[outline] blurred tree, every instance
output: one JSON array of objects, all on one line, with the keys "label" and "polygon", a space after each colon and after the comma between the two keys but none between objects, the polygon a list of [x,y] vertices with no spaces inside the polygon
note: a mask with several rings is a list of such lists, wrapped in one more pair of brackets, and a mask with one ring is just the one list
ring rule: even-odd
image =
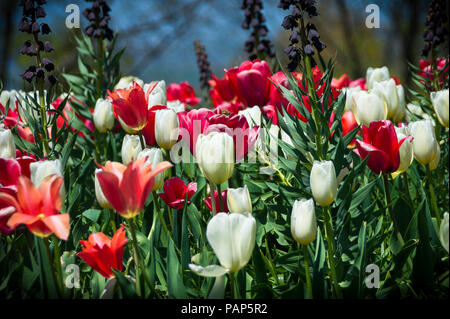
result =
[{"label": "blurred tree", "polygon": [[7,82],[7,68],[9,59],[11,52],[12,36],[16,28],[15,27],[18,22],[13,20],[14,15],[18,2],[17,0],[10,0],[6,1],[2,1],[2,4],[0,8],[0,24],[1,28],[0,43],[0,79],[3,83],[4,86]]}]

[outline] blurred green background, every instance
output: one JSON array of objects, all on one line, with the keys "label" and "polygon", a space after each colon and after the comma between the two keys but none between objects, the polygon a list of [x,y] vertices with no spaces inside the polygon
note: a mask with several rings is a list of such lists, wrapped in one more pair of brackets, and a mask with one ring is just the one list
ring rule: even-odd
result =
[{"label": "blurred green background", "polygon": [[[110,28],[119,32],[118,48],[127,47],[122,63],[122,73],[137,76],[148,82],[152,80],[165,79],[167,83],[188,80],[197,88],[199,87],[197,66],[193,45],[193,40],[200,39],[205,46],[213,73],[221,77],[224,69],[237,65],[248,58],[243,49],[245,40],[249,37],[251,31],[242,29],[241,24],[244,18],[240,0],[110,0],[111,12]],[[337,0],[318,0],[319,17],[313,19],[326,46],[324,57],[337,57],[336,77],[346,72],[353,78],[365,76],[366,67],[387,65],[393,74],[408,86],[408,70],[407,61],[418,63],[423,42],[422,35],[428,4],[427,0],[363,0],[359,1]],[[31,58],[19,55],[19,50],[28,35],[17,31],[21,15],[19,0],[0,0],[0,78],[8,89],[19,89],[25,85],[19,75],[31,62]],[[47,17],[43,19],[54,30],[48,37],[57,50],[48,56],[54,61],[59,72],[76,72],[76,56],[74,36],[88,24],[81,15],[81,29],[68,29],[65,25],[67,4],[75,3],[80,7],[80,13],[91,4],[85,1],[65,0],[49,0],[46,6]],[[284,64],[286,58],[283,49],[288,45],[289,32],[281,28],[282,18],[290,12],[277,8],[278,0],[263,0],[265,15],[269,32],[268,36],[275,43],[277,55]],[[377,4],[380,9],[380,28],[369,29],[365,25],[368,4]],[[440,50],[448,53],[448,44]]]}]

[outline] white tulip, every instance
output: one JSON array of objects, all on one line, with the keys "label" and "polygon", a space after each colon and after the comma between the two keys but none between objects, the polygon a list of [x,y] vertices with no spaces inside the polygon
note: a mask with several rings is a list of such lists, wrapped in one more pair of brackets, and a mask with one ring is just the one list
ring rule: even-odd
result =
[{"label": "white tulip", "polygon": [[406,101],[404,89],[402,85],[397,85],[396,87],[399,100],[397,111],[393,116],[392,120],[396,123],[398,123],[402,121],[406,114]]},{"label": "white tulip", "polygon": [[109,100],[99,98],[96,103],[93,115],[93,120],[94,124],[98,131],[102,132],[106,132],[112,129],[114,125],[114,117],[112,104]]},{"label": "white tulip", "polygon": [[291,214],[291,232],[294,239],[298,242],[303,245],[307,245],[313,241],[316,236],[317,224],[316,220],[314,202],[312,198],[308,200],[296,200],[294,203]]},{"label": "white tulip", "polygon": [[[151,92],[148,97],[148,108],[150,108],[154,106],[155,105],[166,105],[167,101],[166,92],[166,84],[164,80],[160,81],[158,81],[158,83]],[[144,92],[147,92],[150,86],[154,84],[154,82],[152,82],[152,83],[144,85]]]},{"label": "white tulip", "polygon": [[[414,152],[413,147],[413,141],[409,141],[407,138],[402,144],[399,149],[400,163],[398,168],[396,172],[394,172],[395,176],[406,171],[412,163],[413,159]],[[408,128],[405,126],[400,127],[395,127],[396,132],[397,136],[399,142],[404,138],[411,135]]]},{"label": "white tulip", "polygon": [[121,150],[122,158],[122,162],[124,165],[128,165],[132,160],[136,160],[138,155],[142,150],[141,144],[140,141],[139,136],[135,135],[125,135],[123,141]]},{"label": "white tulip", "polygon": [[245,184],[244,187],[240,188],[232,189],[234,188],[228,188],[227,195],[227,203],[229,212],[234,213],[252,213],[252,204],[250,196],[248,189]]},{"label": "white tulip", "polygon": [[380,68],[375,68],[369,67],[366,72],[366,81],[367,87],[369,90],[373,88],[374,84],[374,83],[390,79],[390,75],[389,70],[386,66],[384,66]]},{"label": "white tulip", "polygon": [[206,235],[209,243],[217,256],[222,267],[228,270],[232,273],[236,272],[243,268],[249,261],[255,245],[256,231],[256,219],[249,214],[223,213],[218,213],[210,220],[207,226]]},{"label": "white tulip", "polygon": [[[422,119],[431,120],[433,119],[426,113],[424,113],[422,109],[418,106],[412,103],[408,103],[406,107],[408,112]],[[407,118],[407,122],[411,122],[411,117],[408,113]]]},{"label": "white tulip", "polygon": [[[30,163],[30,168],[31,182],[37,187],[39,187],[42,181],[47,177],[54,174],[59,177],[63,177],[62,165],[60,159],[52,160],[39,161]],[[65,187],[63,182],[60,190],[60,194],[63,199],[65,196]]]},{"label": "white tulip", "polygon": [[434,128],[431,120],[422,120],[418,121],[409,123],[409,126],[411,134],[414,138],[413,144],[414,152],[414,156],[417,161],[423,165],[426,165],[432,162],[436,155],[437,148],[436,147],[437,142],[435,137]]},{"label": "white tulip", "polygon": [[17,91],[15,90],[11,90],[9,91],[5,90],[1,92],[0,98],[1,104],[5,107],[10,107],[8,108],[12,111],[15,111],[16,107],[16,103],[17,99],[16,94],[17,96]]},{"label": "white tulip", "polygon": [[438,118],[440,123],[444,126],[448,128],[449,126],[449,89],[445,89],[447,90],[443,90],[436,92],[431,92],[430,96],[433,106]]},{"label": "white tulip", "polygon": [[10,129],[0,129],[0,158],[8,159],[9,158],[16,158],[16,148],[13,135]]},{"label": "white tulip", "polygon": [[254,106],[250,108],[247,108],[238,112],[239,115],[243,115],[245,117],[250,128],[252,128],[255,126],[261,126],[262,113],[260,107],[258,106]]},{"label": "white tulip", "polygon": [[[159,163],[163,161],[163,156],[161,150],[158,148],[146,148],[140,152],[137,156],[137,159],[147,158],[145,163],[146,165],[151,164],[153,169],[158,163]],[[152,191],[158,190],[159,188],[163,186],[164,180],[164,172],[163,172],[156,175],[154,181],[154,185]]]},{"label": "white tulip", "polygon": [[127,89],[132,85],[133,81],[137,83],[139,86],[143,87],[144,85],[144,81],[137,77],[133,76],[126,76],[122,77],[116,85],[115,84],[114,90],[121,89]]},{"label": "white tulip", "polygon": [[353,94],[361,91],[361,88],[358,86],[354,87],[347,87],[342,89],[342,93],[345,94],[346,94],[346,98],[344,112],[354,109]]},{"label": "white tulip", "polygon": [[170,150],[177,141],[179,136],[179,122],[177,114],[174,110],[170,109],[165,109],[161,110],[157,110],[155,114],[155,139],[158,145],[162,148],[166,150]]},{"label": "white tulip", "polygon": [[335,200],[337,193],[337,183],[335,170],[334,165],[332,161],[314,161],[312,169],[310,175],[310,185],[313,196],[315,201],[320,205],[325,207],[330,205]]},{"label": "white tulip", "polygon": [[440,228],[440,240],[442,245],[448,253],[449,251],[449,215],[448,213],[444,213],[444,217],[441,223]]},{"label": "white tulip", "polygon": [[369,92],[378,95],[382,99],[383,99],[386,104],[388,111],[388,118],[391,119],[397,114],[399,105],[399,99],[397,91],[396,82],[392,79],[378,82],[374,83],[373,87]]},{"label": "white tulip", "polygon": [[358,124],[362,124],[369,127],[372,121],[385,120],[387,119],[387,106],[383,99],[374,93],[369,93],[365,91],[360,91],[353,94],[354,107],[353,112],[356,120]]},{"label": "white tulip", "polygon": [[97,177],[97,173],[102,171],[103,170],[99,168],[95,170],[95,177],[94,181],[95,187],[95,192],[96,198],[101,207],[105,208],[106,209],[112,209],[112,207],[108,200],[105,197],[100,185]]},{"label": "white tulip", "polygon": [[439,143],[436,142],[435,145],[435,155],[433,159],[429,164],[429,168],[431,171],[436,169],[439,165],[440,159],[441,158],[440,153],[440,148]]},{"label": "white tulip", "polygon": [[200,134],[197,140],[196,149],[196,158],[203,174],[208,181],[215,184],[221,184],[226,181],[232,176],[234,169],[234,145],[233,138],[226,133],[220,132],[212,132],[207,135]]},{"label": "white tulip", "polygon": [[174,100],[176,101],[167,101],[167,106],[168,108],[173,110],[177,113],[183,112],[186,111],[186,107],[185,104],[178,100]]}]

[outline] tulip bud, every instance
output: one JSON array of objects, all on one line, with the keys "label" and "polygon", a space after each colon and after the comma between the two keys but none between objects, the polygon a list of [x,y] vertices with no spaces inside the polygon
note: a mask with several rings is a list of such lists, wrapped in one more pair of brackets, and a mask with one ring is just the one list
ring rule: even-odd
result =
[{"label": "tulip bud", "polygon": [[392,79],[383,81],[375,82],[371,91],[369,92],[379,96],[386,104],[388,112],[387,117],[391,119],[397,114],[399,105],[399,99],[397,91],[396,82]]},{"label": "tulip bud", "polygon": [[[167,101],[166,92],[166,84],[164,80],[160,81],[158,81],[158,83],[154,89],[152,91],[148,97],[148,108],[150,108],[154,106],[155,105],[166,105]],[[152,83],[150,84],[145,84],[143,90],[144,88],[144,92],[147,92],[148,89]]]},{"label": "tulip bud", "polygon": [[308,200],[296,200],[293,206],[291,216],[291,232],[294,239],[298,242],[303,245],[307,245],[313,241],[316,236],[317,224],[316,220],[314,202],[312,198]]},{"label": "tulip bud", "polygon": [[[399,153],[400,161],[399,167],[395,173],[394,171],[395,176],[406,171],[412,163],[414,154],[413,147],[413,141],[406,139],[402,144],[399,149]],[[408,128],[405,126],[400,127],[395,127],[397,138],[399,142],[406,137],[411,135]]]},{"label": "tulip bud", "polygon": [[336,175],[334,165],[332,161],[314,161],[312,169],[310,175],[310,185],[314,199],[318,204],[324,207],[330,205],[335,200],[337,193],[337,186]]},{"label": "tulip bud", "polygon": [[227,202],[228,208],[231,213],[252,213],[252,204],[250,196],[248,189],[246,185],[242,188],[238,188],[234,189],[229,187],[227,194]]},{"label": "tulip bud", "polygon": [[95,186],[95,193],[97,200],[101,207],[105,208],[106,209],[112,209],[112,207],[108,201],[105,197],[101,189],[99,182],[98,183],[97,173],[103,171],[100,168],[95,170],[95,178],[94,182]]},{"label": "tulip bud", "polygon": [[396,123],[398,123],[402,121],[406,114],[406,102],[404,89],[402,85],[397,85],[396,87],[399,100],[398,105],[397,111],[393,116],[392,120]]},{"label": "tulip bud", "polygon": [[132,86],[133,81],[137,83],[139,86],[143,87],[144,85],[144,81],[134,76],[125,76],[123,77],[122,77],[116,85],[115,84],[114,90],[123,89],[128,89],[131,84]]},{"label": "tulip bud", "polygon": [[440,240],[442,245],[448,253],[449,251],[449,215],[448,213],[444,213],[444,217],[441,223],[440,228]]},{"label": "tulip bud", "polygon": [[6,130],[2,129],[0,129],[0,158],[8,159],[9,158],[16,158],[16,148],[11,130],[7,129]]},{"label": "tulip bud", "polygon": [[114,119],[113,108],[111,102],[105,99],[98,99],[96,103],[93,115],[93,121],[95,126],[98,131],[102,132],[106,132],[112,129],[114,125]]},{"label": "tulip bud", "polygon": [[429,168],[431,171],[436,169],[439,165],[440,159],[440,148],[439,143],[436,142],[435,145],[435,155],[433,159],[429,164]]},{"label": "tulip bud", "polygon": [[389,69],[385,66],[384,66],[380,68],[375,68],[369,67],[366,72],[366,81],[367,87],[369,90],[373,88],[374,87],[374,83],[390,79]]},{"label": "tulip bud", "polygon": [[437,149],[435,144],[437,144],[432,123],[430,120],[420,120],[409,124],[411,134],[414,138],[413,144],[414,152],[414,156],[416,160],[424,166],[432,162],[436,155],[436,151]]},{"label": "tulip bud", "polygon": [[157,110],[155,114],[155,139],[158,145],[162,148],[166,150],[170,150],[177,141],[179,134],[179,122],[177,114],[174,110],[170,109],[164,109],[160,110]]},{"label": "tulip bud", "polygon": [[353,94],[354,94],[361,91],[361,88],[358,86],[354,87],[347,87],[342,89],[342,93],[345,93],[346,95],[345,107],[344,112],[351,110],[353,110],[354,106],[353,98]]},{"label": "tulip bud", "polygon": [[138,155],[142,150],[141,144],[140,143],[139,136],[135,135],[125,135],[123,141],[121,150],[122,158],[122,162],[124,165],[128,165],[132,160],[136,160]]},{"label": "tulip bud", "polygon": [[435,111],[439,120],[442,125],[448,128],[449,126],[449,89],[445,89],[447,90],[443,90],[436,92],[431,92],[430,97]]},{"label": "tulip bud", "polygon": [[353,112],[356,120],[358,124],[362,124],[369,127],[371,122],[381,120],[386,120],[387,116],[387,108],[386,104],[383,99],[374,93],[369,93],[365,91],[361,91],[353,94],[353,98],[354,106]]},{"label": "tulip bud", "polygon": [[249,261],[255,245],[256,231],[256,219],[249,214],[223,213],[218,213],[210,220],[207,226],[206,235],[209,243],[217,256],[222,267],[229,270],[232,273],[236,272],[243,268]]},{"label": "tulip bud", "polygon": [[[147,158],[145,165],[151,164],[152,170],[158,163],[163,162],[163,156],[161,150],[158,148],[146,148],[140,152],[137,156],[137,159],[146,158]],[[152,191],[155,191],[162,187],[162,186],[164,182],[164,172],[163,172],[156,175],[154,181],[154,185]]]},{"label": "tulip bud", "polygon": [[212,132],[207,135],[200,134],[197,140],[196,149],[196,158],[203,174],[208,181],[215,184],[221,184],[226,181],[232,176],[234,168],[234,145],[233,138],[226,133],[220,132]]},{"label": "tulip bud", "polygon": [[[30,163],[30,172],[31,182],[38,188],[43,180],[47,177],[54,174],[58,176],[63,177],[61,163],[59,159],[55,160],[51,160],[39,161]],[[65,196],[65,188],[63,183],[60,190],[60,194],[63,199]]]}]

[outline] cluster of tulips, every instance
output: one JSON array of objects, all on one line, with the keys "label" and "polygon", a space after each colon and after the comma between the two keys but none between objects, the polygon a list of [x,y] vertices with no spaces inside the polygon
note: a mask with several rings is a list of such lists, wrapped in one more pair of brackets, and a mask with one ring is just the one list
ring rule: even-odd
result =
[{"label": "cluster of tulips", "polygon": [[[205,235],[220,265],[191,258],[188,269],[199,276],[216,278],[208,296],[222,299],[225,294],[225,276],[230,274],[231,296],[239,296],[236,280],[249,280],[234,275],[247,265],[254,254],[259,220],[252,204],[264,202],[263,194],[251,192],[243,180],[245,162],[272,169],[267,179],[290,185],[287,174],[270,161],[270,140],[274,139],[287,158],[295,163],[297,159],[284,146],[295,148],[298,143],[297,137],[285,128],[288,121],[320,125],[327,124],[330,138],[339,133],[342,140],[349,134],[348,148],[353,150],[374,174],[383,176],[385,194],[394,232],[401,244],[405,245],[389,197],[389,182],[408,170],[414,159],[423,166],[429,176],[442,160],[442,141],[435,135],[440,124],[448,134],[449,90],[444,88],[448,78],[441,79],[438,90],[429,93],[433,112],[426,114],[416,104],[407,104],[405,89],[386,67],[368,69],[365,78],[352,80],[345,74],[324,84],[324,75],[317,65],[306,73],[272,73],[266,61],[248,61],[226,71],[222,79],[212,75],[209,93],[213,108],[203,103],[188,82],[165,84],[164,80],[147,83],[135,77],[124,77],[83,114],[75,112],[71,104],[79,100],[73,96],[63,96],[54,100],[47,112],[57,115],[57,129],[74,124],[74,118],[92,134],[82,133],[73,125],[70,132],[82,139],[92,138],[96,147],[102,145],[98,136],[123,136],[120,153],[121,162],[107,158],[107,151],[83,159],[95,164],[91,194],[95,193],[97,203],[105,212],[114,211],[123,218],[120,227],[113,222],[118,220],[112,217],[99,229],[108,230],[110,220],[114,233],[111,238],[102,232],[82,235],[77,256],[101,275],[112,282],[104,296],[110,295],[124,266],[124,250],[130,239],[130,260],[126,263],[128,284],[133,286],[138,296],[153,295],[160,298],[163,289],[157,289],[154,278],[149,277],[147,253],[142,246],[143,224],[150,224],[146,238],[153,241],[160,226],[170,243],[172,239],[180,250],[183,243],[189,245],[189,230],[181,229],[192,198],[202,191],[207,223]],[[1,95],[0,164],[0,230],[3,243],[22,234],[25,226],[33,234],[42,238],[49,252],[54,254],[55,286],[63,291],[58,241],[46,241],[52,237],[66,242],[71,235],[73,212],[67,213],[67,190],[74,186],[66,184],[64,178],[68,158],[56,158],[27,152],[22,146],[35,141],[36,133],[28,122],[29,117],[40,117],[24,107],[26,98],[39,99],[36,94],[4,90]],[[310,167],[302,173],[309,179],[309,195],[289,203],[289,221],[292,238],[303,247],[307,297],[313,297],[308,247],[316,238],[319,230],[315,207],[321,206],[332,295],[340,299],[343,295],[336,268],[338,262],[331,206],[335,203],[339,188],[356,163],[337,171],[334,160],[326,157],[319,146],[317,154],[303,149]],[[448,213],[438,206],[432,193],[434,217],[440,224],[439,236],[443,247],[448,252]],[[336,100],[342,101],[343,109],[339,124],[334,124]],[[328,108],[333,110],[327,123],[319,122],[316,112],[326,113]],[[134,265],[134,276],[128,268],[131,260]],[[322,111],[317,106],[316,97],[321,98]],[[427,70],[424,64],[421,77],[425,79]],[[48,137],[56,131],[48,126]],[[299,99],[297,91],[306,92]],[[195,251],[204,247],[190,248]],[[343,132],[336,131],[338,125]]]}]

